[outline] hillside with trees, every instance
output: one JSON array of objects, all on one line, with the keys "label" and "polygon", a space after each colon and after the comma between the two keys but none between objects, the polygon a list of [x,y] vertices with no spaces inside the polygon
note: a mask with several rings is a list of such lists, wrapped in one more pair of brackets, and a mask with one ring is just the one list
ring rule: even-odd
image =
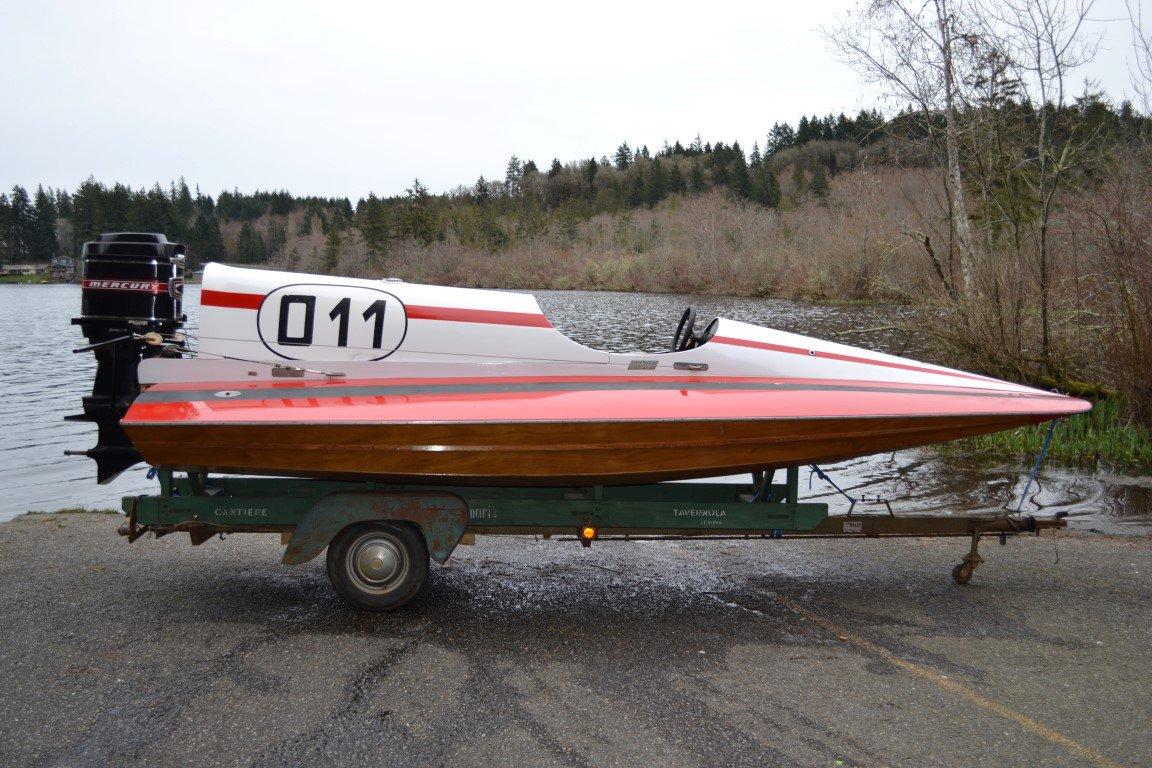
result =
[{"label": "hillside with trees", "polygon": [[286,191],[256,192],[225,191],[214,197],[190,189],[185,180],[140,189],[88,179],[74,191],[38,187],[34,195],[21,185],[0,196],[0,258],[8,262],[43,262],[58,254],[76,255],[82,242],[105,231],[160,231],[187,244],[193,265],[217,259],[250,265],[321,257],[347,247],[366,246],[376,266],[383,266],[389,252],[409,241],[428,243],[451,240],[495,254],[554,225],[567,228],[601,214],[654,206],[671,196],[696,196],[720,189],[736,199],[775,209],[781,206],[780,170],[791,158],[771,159],[790,149],[820,145],[802,173],[817,196],[826,195],[828,178],[857,164],[860,149],[881,139],[883,119],[877,111],[862,111],[856,116],[801,117],[795,128],[786,123],[773,125],[762,150],[757,142],[748,153],[738,143],[704,142],[698,137],[685,147],[680,141],[654,152],[622,143],[611,155],[563,164],[555,158],[545,172],[532,160],[510,159],[504,179],[480,179],[441,195],[432,195],[417,179],[404,195],[360,199],[355,206],[346,198],[297,197]]}]

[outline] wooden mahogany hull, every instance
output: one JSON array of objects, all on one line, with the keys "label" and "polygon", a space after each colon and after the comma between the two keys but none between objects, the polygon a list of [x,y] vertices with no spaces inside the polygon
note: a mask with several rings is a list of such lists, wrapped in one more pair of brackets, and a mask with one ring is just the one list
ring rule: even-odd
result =
[{"label": "wooden mahogany hull", "polygon": [[394,424],[124,424],[132,441],[148,464],[176,469],[252,474],[380,480],[411,483],[489,485],[634,484],[732,474],[800,464],[829,462],[993,432],[1045,420],[1033,413],[938,416],[792,419],[696,420],[675,421]]}]

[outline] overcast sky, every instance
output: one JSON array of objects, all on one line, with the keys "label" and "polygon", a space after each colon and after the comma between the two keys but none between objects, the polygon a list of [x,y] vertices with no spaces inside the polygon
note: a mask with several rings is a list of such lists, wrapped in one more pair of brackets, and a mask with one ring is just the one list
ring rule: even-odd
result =
[{"label": "overcast sky", "polygon": [[[538,165],[610,153],[622,140],[656,149],[666,139],[739,140],[748,150],[776,120],[794,122],[802,114],[852,111],[877,105],[877,96],[830,56],[817,28],[841,18],[854,4],[844,0],[738,3],[500,2],[217,2],[0,0],[0,99],[0,189],[41,184],[72,189],[88,176],[140,186],[183,177],[206,192],[285,188],[299,195],[350,196],[401,194],[416,176],[437,193],[484,176],[502,178],[509,155],[535,159]],[[1122,0],[1099,0],[1093,13],[1105,47],[1087,74],[1117,100],[1129,90],[1126,63],[1130,44]]]}]

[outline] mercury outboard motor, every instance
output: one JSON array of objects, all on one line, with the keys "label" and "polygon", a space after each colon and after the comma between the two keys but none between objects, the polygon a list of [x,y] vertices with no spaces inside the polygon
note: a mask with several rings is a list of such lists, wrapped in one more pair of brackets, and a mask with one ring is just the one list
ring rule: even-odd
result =
[{"label": "mercury outboard motor", "polygon": [[84,272],[81,316],[71,322],[80,326],[89,343],[75,352],[93,351],[98,364],[92,394],[83,398],[83,414],[68,416],[66,420],[95,422],[98,427],[98,444],[90,450],[66,452],[70,455],[83,455],[96,460],[98,483],[106,483],[142,459],[119,423],[140,390],[136,369],[142,359],[173,353],[172,346],[182,346],[176,335],[185,320],[182,303],[185,246],[156,233],[104,233],[82,247]]}]

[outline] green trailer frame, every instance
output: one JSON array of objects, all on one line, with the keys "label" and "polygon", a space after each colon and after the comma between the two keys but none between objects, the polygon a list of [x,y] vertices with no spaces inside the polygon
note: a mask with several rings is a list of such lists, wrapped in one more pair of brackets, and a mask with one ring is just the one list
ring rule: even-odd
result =
[{"label": "green trailer frame", "polygon": [[[1064,519],[1001,514],[970,516],[920,515],[864,514],[829,515],[828,504],[799,500],[799,467],[785,469],[785,483],[775,483],[771,474],[757,473],[748,485],[715,482],[663,483],[635,486],[535,487],[429,486],[326,480],[216,476],[193,472],[181,475],[159,468],[160,494],[124,497],[122,506],[129,519],[120,532],[132,541],[149,532],[157,536],[186,531],[195,546],[218,535],[250,532],[279,533],[285,546],[284,564],[305,563],[329,548],[329,571],[335,585],[340,574],[333,571],[333,552],[342,535],[368,525],[399,524],[418,529],[428,556],[443,564],[461,542],[472,543],[476,534],[528,534],[565,539],[570,535],[585,546],[616,539],[833,537],[838,538],[969,537],[970,549],[951,574],[957,582],[966,584],[981,561],[977,548],[983,535],[996,535],[1003,543],[1008,536],[1066,526]],[[365,608],[382,607],[364,604],[342,591],[342,595]]]}]

